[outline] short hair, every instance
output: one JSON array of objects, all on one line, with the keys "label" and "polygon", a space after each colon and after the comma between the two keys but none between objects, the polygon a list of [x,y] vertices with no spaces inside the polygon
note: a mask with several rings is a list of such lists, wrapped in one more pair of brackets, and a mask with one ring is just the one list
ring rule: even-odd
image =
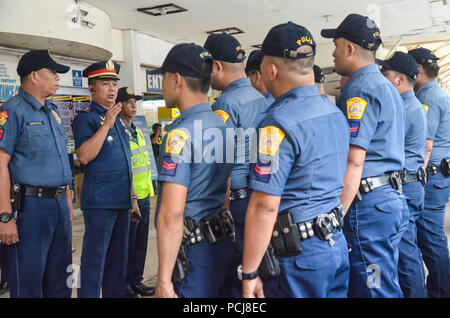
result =
[{"label": "short hair", "polygon": [[162,125],[158,123],[156,123],[152,125],[152,130],[155,131],[160,127],[162,127]]},{"label": "short hair", "polygon": [[414,87],[416,83],[416,80],[413,79],[408,76],[406,76],[407,80],[407,81],[411,87]]},{"label": "short hair", "polygon": [[[287,68],[290,72],[292,72],[303,75],[307,74],[309,71],[313,69],[314,63],[314,56],[310,56],[312,57],[303,58],[291,59],[293,58],[276,57],[276,59],[282,61],[282,62]],[[307,46],[302,46],[296,51],[299,53],[308,53],[312,52],[311,47]]]},{"label": "short hair", "polygon": [[[211,81],[211,77],[200,78],[196,77],[184,76],[185,81],[188,88],[193,92],[200,92],[206,94],[208,93],[210,86]],[[204,62],[202,66],[201,72],[206,75],[207,74],[211,74],[212,72],[212,63],[210,62]]]},{"label": "short hair", "polygon": [[431,63],[429,64],[421,64],[427,77],[433,79],[437,78],[439,73],[439,69],[440,69],[437,63]]},{"label": "short hair", "polygon": [[358,45],[357,44],[358,50],[358,51],[361,57],[362,57],[366,60],[373,61],[375,61],[376,57],[376,51],[372,51],[364,48]]}]

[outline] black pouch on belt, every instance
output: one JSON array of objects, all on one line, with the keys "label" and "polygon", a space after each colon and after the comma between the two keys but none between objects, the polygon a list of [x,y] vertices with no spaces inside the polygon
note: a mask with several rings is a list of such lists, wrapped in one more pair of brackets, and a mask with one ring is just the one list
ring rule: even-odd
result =
[{"label": "black pouch on belt", "polygon": [[207,216],[200,220],[200,227],[204,236],[206,237],[209,242],[209,243],[213,244],[225,238],[227,234],[222,224],[221,220],[217,214],[212,214]]},{"label": "black pouch on belt", "polygon": [[441,171],[443,175],[447,178],[450,178],[450,158],[446,158],[448,159],[443,159],[441,163]]},{"label": "black pouch on belt", "polygon": [[258,269],[259,275],[262,280],[268,280],[279,276],[281,271],[278,260],[274,253],[274,249],[270,243],[261,261],[260,265]]},{"label": "black pouch on belt", "polygon": [[172,275],[172,281],[175,282],[179,282],[183,280],[186,276],[186,274],[188,270],[188,265],[186,248],[184,243],[182,243],[176,261]]},{"label": "black pouch on belt", "polygon": [[298,226],[295,222],[293,216],[289,211],[284,213],[279,213],[275,225],[272,237],[272,244],[274,248],[274,252],[277,257],[283,257],[296,256],[302,252],[302,246]]},{"label": "black pouch on belt", "polygon": [[25,189],[22,189],[22,188],[19,184],[13,183],[11,185],[11,194],[10,192],[11,198],[11,202],[12,210],[13,212],[17,212],[22,210],[24,201],[25,193]]}]

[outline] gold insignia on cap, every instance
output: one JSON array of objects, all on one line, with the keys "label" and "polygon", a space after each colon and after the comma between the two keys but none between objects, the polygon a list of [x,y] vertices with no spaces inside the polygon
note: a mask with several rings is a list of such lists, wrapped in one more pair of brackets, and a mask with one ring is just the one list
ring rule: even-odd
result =
[{"label": "gold insignia on cap", "polygon": [[203,60],[205,57],[211,57],[211,54],[210,53],[205,51],[206,52],[202,52],[200,55],[200,56]]},{"label": "gold insignia on cap", "polygon": [[106,69],[109,71],[113,71],[114,69],[114,64],[112,60],[110,58],[106,63]]},{"label": "gold insignia on cap", "polygon": [[301,46],[305,43],[307,43],[311,45],[313,45],[313,39],[311,37],[307,36],[304,36],[300,38],[297,42],[298,45]]},{"label": "gold insignia on cap", "polygon": [[56,61],[48,49],[48,54],[51,59],[55,62],[56,62]]},{"label": "gold insignia on cap", "polygon": [[130,95],[134,95],[134,93],[128,86],[126,89],[126,92]]},{"label": "gold insignia on cap", "polygon": [[243,50],[241,46],[237,46],[236,49],[236,51],[242,51]]}]

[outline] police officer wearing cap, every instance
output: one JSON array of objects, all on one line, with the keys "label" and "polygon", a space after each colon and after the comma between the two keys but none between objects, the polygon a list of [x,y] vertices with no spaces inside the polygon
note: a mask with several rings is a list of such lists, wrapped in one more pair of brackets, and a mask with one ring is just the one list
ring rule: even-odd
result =
[{"label": "police officer wearing cap", "polygon": [[132,215],[130,227],[127,279],[127,285],[126,297],[131,298],[139,298],[138,295],[143,296],[150,296],[154,295],[154,288],[146,285],[142,283],[147,251],[150,213],[150,199],[154,194],[151,176],[150,158],[144,136],[142,130],[135,125],[131,120],[136,116],[137,110],[137,106],[136,101],[142,100],[142,96],[135,95],[132,89],[128,87],[123,87],[118,90],[117,103],[122,103],[122,109],[120,114],[127,126],[131,134],[130,145],[132,155],[131,160],[133,175],[133,182],[135,191],[138,198],[138,206],[142,217],[136,219],[136,215]]},{"label": "police officer wearing cap", "polygon": [[396,52],[391,58],[385,61],[378,60],[383,74],[397,89],[401,95],[404,105],[406,114],[405,129],[405,170],[403,174],[403,192],[406,197],[410,216],[408,222],[408,228],[402,237],[399,247],[399,262],[398,266],[399,282],[405,298],[426,298],[425,277],[422,256],[417,244],[417,230],[416,223],[423,213],[424,195],[424,185],[426,181],[426,174],[423,168],[424,164],[426,129],[426,117],[424,109],[415,96],[413,90],[419,71],[416,61],[408,54],[401,52]]},{"label": "police officer wearing cap", "polygon": [[[73,181],[66,148],[67,141],[63,122],[57,108],[47,98],[55,94],[59,87],[59,73],[66,73],[70,68],[57,63],[48,50],[29,51],[21,57],[17,69],[21,82],[19,93],[0,107],[0,243],[9,245],[8,256],[10,272],[9,278],[11,286],[10,293],[11,298],[24,297],[30,298],[45,297],[69,298],[71,294],[71,287],[67,285],[72,262],[71,249],[71,239],[72,195],[69,185]],[[11,189],[14,193],[11,198]]]},{"label": "police officer wearing cap", "polygon": [[[229,208],[235,221],[236,229],[236,255],[235,262],[236,266],[241,263],[243,248],[243,240],[245,216],[249,198],[248,187],[249,161],[255,162],[255,158],[250,158],[250,151],[256,140],[256,130],[262,120],[266,115],[269,105],[265,98],[251,85],[250,79],[246,77],[244,64],[245,52],[235,37],[227,34],[212,34],[207,39],[204,45],[211,53],[214,60],[214,69],[211,81],[211,88],[223,91],[212,106],[213,111],[222,118],[228,127],[236,129],[236,142],[234,150],[235,162],[231,175],[230,186],[230,197]],[[235,268],[229,274],[229,289],[223,291],[225,296],[241,297],[241,285],[236,277]]]},{"label": "police officer wearing cap", "polygon": [[123,119],[119,115],[121,108],[121,104],[115,102],[118,90],[117,83],[120,66],[110,60],[95,63],[91,65],[83,71],[83,76],[88,78],[89,87],[92,97],[89,112],[80,113],[74,120],[73,129],[77,158],[84,167],[84,177],[81,196],[81,203],[85,224],[85,231],[81,258],[80,281],[81,285],[78,290],[78,297],[91,298],[99,297],[102,290],[102,297],[125,297],[130,211],[139,214],[138,201],[132,188],[132,178],[131,153],[129,140],[131,134]]},{"label": "police officer wearing cap", "polygon": [[[161,68],[153,71],[164,74],[162,84],[164,97],[167,107],[180,109],[181,115],[171,124],[170,129],[163,139],[158,167],[159,194],[156,208],[158,257],[159,263],[155,297],[218,297],[228,271],[233,251],[231,238],[221,230],[225,225],[222,217],[228,215],[222,213],[227,185],[227,181],[231,172],[232,164],[225,163],[226,151],[226,126],[220,118],[213,113],[209,104],[207,95],[210,85],[213,61],[210,53],[202,47],[192,44],[178,44],[171,49],[165,59]],[[177,260],[181,244],[184,252],[183,264]]]},{"label": "police officer wearing cap", "polygon": [[421,219],[417,221],[418,243],[429,273],[427,277],[427,288],[429,297],[450,297],[450,260],[447,237],[444,230],[445,209],[450,197],[450,98],[439,86],[436,80],[439,72],[438,59],[430,50],[423,48],[418,48],[407,52],[415,58],[420,71],[416,82],[415,90],[416,96],[422,104],[427,115],[427,125],[425,163],[428,175],[428,182],[425,188],[425,198],[424,209]]},{"label": "police officer wearing cap", "polygon": [[339,197],[341,192],[348,151],[348,125],[341,111],[325,97],[320,96],[314,81],[313,65],[316,45],[310,32],[302,26],[290,22],[273,27],[265,38],[262,48],[263,59],[261,69],[264,82],[268,90],[276,99],[262,123],[259,135],[258,162],[252,167],[250,186],[252,192],[246,216],[243,263],[238,272],[243,280],[243,297],[264,296],[258,268],[270,241],[281,268],[279,286],[282,297],[346,297],[347,292],[349,269],[347,245],[340,225],[342,208]]},{"label": "police officer wearing cap", "polygon": [[262,79],[260,68],[262,61],[263,56],[260,49],[252,51],[247,59],[245,70],[247,76],[250,80],[253,87],[261,93],[265,97],[267,102],[269,105],[273,103],[274,99],[271,94],[267,90]]},{"label": "police officer wearing cap", "polygon": [[397,268],[399,243],[407,223],[403,222],[409,214],[404,197],[401,193],[401,180],[399,174],[405,167],[404,137],[405,133],[405,108],[398,92],[381,73],[375,62],[375,53],[381,43],[380,32],[374,21],[358,14],[351,14],[335,29],[324,29],[321,33],[324,38],[334,38],[335,50],[333,54],[338,74],[350,77],[337,104],[347,117],[350,128],[350,147],[341,200],[346,212],[344,232],[350,249],[350,272],[349,297],[402,297],[402,292],[399,285]]},{"label": "police officer wearing cap", "polygon": [[314,65],[314,69],[313,67],[314,73],[314,81],[317,86],[319,90],[319,94],[322,95],[326,95],[324,88],[325,76],[322,70],[318,65]]}]

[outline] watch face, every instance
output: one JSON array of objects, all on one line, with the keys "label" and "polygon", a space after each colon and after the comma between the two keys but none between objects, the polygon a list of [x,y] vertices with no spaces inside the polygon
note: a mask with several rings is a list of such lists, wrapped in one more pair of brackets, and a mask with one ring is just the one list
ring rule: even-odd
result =
[{"label": "watch face", "polygon": [[11,218],[10,214],[6,212],[1,214],[0,215],[0,221],[4,223],[9,222],[9,221]]}]

